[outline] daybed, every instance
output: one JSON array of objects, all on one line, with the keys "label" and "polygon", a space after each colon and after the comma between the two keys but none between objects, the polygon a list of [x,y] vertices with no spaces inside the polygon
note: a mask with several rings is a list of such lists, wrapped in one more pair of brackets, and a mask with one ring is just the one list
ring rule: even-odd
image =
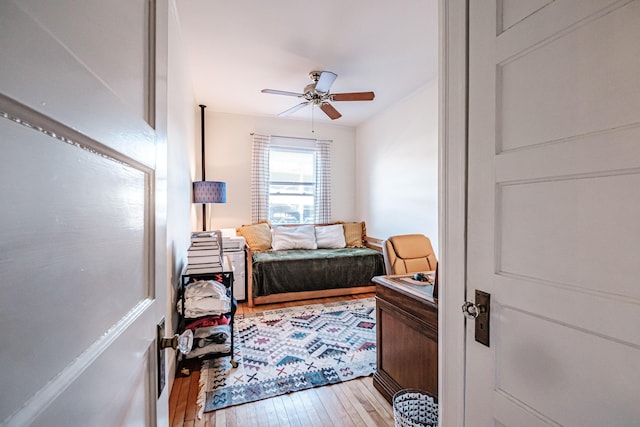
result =
[{"label": "daybed", "polygon": [[348,223],[304,225],[287,225],[270,227],[268,223],[255,224],[238,228],[237,233],[245,237],[247,244],[247,285],[248,305],[252,307],[257,304],[262,304],[372,292],[376,289],[371,283],[371,278],[385,273],[381,240],[367,236],[364,222]]}]

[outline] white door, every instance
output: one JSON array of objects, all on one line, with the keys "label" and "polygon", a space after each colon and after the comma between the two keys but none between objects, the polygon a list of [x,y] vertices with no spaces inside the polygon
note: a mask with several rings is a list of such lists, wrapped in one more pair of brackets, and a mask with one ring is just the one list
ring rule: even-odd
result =
[{"label": "white door", "polygon": [[164,198],[155,186],[163,179],[164,88],[156,82],[156,73],[162,74],[166,26],[166,6],[145,0],[83,1],[8,0],[0,2],[0,321],[0,385],[0,425],[83,426],[155,425],[168,410],[157,406],[155,330],[163,310],[164,257],[155,248],[163,246],[164,215],[159,215]]},{"label": "white door", "polygon": [[469,1],[468,243],[467,250],[467,299],[473,300],[476,288],[491,293],[490,348],[474,341],[474,321],[466,322],[466,351],[465,426],[639,426],[640,419],[640,224],[640,1],[540,0]]}]

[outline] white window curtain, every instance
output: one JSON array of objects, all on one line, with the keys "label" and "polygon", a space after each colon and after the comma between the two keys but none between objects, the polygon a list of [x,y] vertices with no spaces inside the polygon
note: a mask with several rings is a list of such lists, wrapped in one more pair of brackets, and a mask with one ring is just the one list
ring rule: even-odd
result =
[{"label": "white window curtain", "polygon": [[314,199],[315,211],[315,222],[320,224],[325,223],[329,223],[332,221],[331,216],[331,169],[330,165],[331,153],[331,141],[325,140],[318,140],[316,143],[316,182]]},{"label": "white window curtain", "polygon": [[252,222],[255,223],[268,219],[269,205],[268,207],[269,184],[269,151],[271,143],[271,136],[253,134],[252,157],[252,176],[251,180],[252,194]]},{"label": "white window curtain", "polygon": [[[253,134],[252,163],[252,223],[269,219],[269,153],[272,142],[271,136]],[[331,140],[316,140],[315,144],[316,150],[316,181],[314,197],[315,215],[314,222],[319,223],[328,223],[332,222],[331,213]]]}]

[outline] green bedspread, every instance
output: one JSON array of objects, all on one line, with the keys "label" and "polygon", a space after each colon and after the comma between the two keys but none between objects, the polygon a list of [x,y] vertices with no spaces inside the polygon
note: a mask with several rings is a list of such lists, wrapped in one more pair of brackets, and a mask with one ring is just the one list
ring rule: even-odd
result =
[{"label": "green bedspread", "polygon": [[282,293],[366,286],[371,285],[371,277],[384,274],[384,262],[382,253],[368,248],[344,248],[340,249],[293,250],[259,252],[253,255],[252,275],[253,285],[253,297]]}]

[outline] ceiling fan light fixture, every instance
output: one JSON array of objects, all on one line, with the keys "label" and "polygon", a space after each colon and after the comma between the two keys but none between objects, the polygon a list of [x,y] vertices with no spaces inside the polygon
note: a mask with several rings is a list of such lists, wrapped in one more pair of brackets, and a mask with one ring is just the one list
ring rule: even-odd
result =
[{"label": "ceiling fan light fixture", "polygon": [[328,94],[331,87],[338,75],[329,71],[321,71],[316,81],[315,77],[318,72],[316,71],[314,72],[315,89],[316,93],[324,94]]},{"label": "ceiling fan light fixture", "polygon": [[313,96],[315,92],[316,83],[312,83],[307,85],[306,85],[304,89],[304,94],[307,99],[311,99]]},{"label": "ceiling fan light fixture", "polygon": [[307,105],[318,106],[330,118],[334,120],[342,116],[330,103],[330,101],[369,101],[374,99],[374,92],[360,92],[333,94],[329,93],[330,89],[338,75],[329,71],[320,71],[314,70],[309,73],[309,78],[314,82],[305,86],[303,93],[299,94],[292,92],[282,91],[270,89],[264,89],[260,92],[265,93],[300,97],[306,99],[306,101],[279,114],[279,116],[289,115]]}]

